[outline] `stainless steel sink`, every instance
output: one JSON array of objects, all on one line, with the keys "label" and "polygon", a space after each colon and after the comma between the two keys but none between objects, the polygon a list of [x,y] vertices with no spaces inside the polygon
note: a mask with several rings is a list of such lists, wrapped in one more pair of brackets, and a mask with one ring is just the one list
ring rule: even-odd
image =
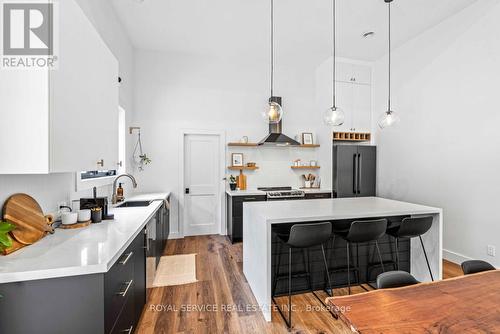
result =
[{"label": "stainless steel sink", "polygon": [[152,201],[127,201],[129,202],[125,202],[117,206],[117,208],[138,207],[146,207],[150,205]]}]

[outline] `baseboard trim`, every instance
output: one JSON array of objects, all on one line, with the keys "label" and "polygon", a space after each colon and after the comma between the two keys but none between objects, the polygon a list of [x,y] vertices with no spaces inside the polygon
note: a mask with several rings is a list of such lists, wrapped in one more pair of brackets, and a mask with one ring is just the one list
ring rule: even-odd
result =
[{"label": "baseboard trim", "polygon": [[471,260],[473,259],[462,254],[454,252],[449,250],[443,249],[443,258],[446,260],[459,265],[463,262],[466,261]]},{"label": "baseboard trim", "polygon": [[168,238],[169,240],[178,239],[182,239],[183,237],[180,233],[176,232],[171,232],[173,233],[169,233],[169,237]]}]

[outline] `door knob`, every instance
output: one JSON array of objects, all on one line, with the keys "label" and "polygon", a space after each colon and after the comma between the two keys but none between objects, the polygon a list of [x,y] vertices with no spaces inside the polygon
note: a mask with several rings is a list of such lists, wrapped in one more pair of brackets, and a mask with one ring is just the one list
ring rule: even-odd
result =
[{"label": "door knob", "polygon": [[185,189],[185,194],[189,194],[190,193],[190,189],[188,188]]}]

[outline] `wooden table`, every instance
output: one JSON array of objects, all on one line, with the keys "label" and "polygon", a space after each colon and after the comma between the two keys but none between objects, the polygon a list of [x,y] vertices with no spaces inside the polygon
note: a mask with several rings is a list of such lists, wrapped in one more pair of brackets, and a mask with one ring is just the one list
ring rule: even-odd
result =
[{"label": "wooden table", "polygon": [[411,333],[500,333],[500,270],[496,270],[437,282],[425,283],[402,288],[382,290],[351,296],[328,298],[327,303],[335,309],[341,320],[351,327],[353,332],[365,334],[370,333],[392,333],[396,334]]}]

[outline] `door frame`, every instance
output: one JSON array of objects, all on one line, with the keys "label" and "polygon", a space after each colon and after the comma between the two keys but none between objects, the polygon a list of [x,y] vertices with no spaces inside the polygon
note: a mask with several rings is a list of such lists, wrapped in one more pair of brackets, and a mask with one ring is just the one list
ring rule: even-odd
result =
[{"label": "door frame", "polygon": [[192,129],[181,129],[179,136],[179,183],[179,238],[185,238],[185,189],[186,188],[184,176],[185,176],[184,170],[185,166],[185,139],[187,135],[210,135],[219,137],[219,153],[220,157],[219,166],[219,193],[220,213],[219,211],[220,223],[218,229],[219,235],[227,235],[226,220],[225,181],[224,181],[226,169],[225,165],[226,157],[226,132],[222,130]]}]

